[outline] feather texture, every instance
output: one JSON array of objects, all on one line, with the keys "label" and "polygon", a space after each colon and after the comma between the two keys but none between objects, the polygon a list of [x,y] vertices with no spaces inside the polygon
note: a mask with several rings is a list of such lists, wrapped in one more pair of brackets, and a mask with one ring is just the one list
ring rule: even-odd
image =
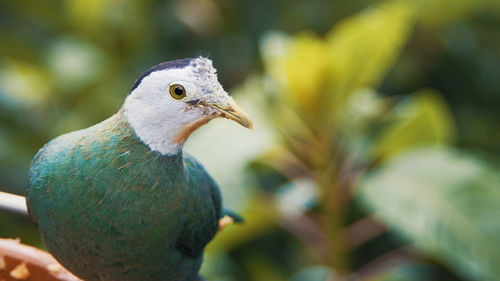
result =
[{"label": "feather texture", "polygon": [[44,243],[50,252],[66,267],[76,275],[88,281],[142,280],[191,281],[196,277],[201,264],[203,248],[216,234],[221,213],[221,199],[218,186],[199,163],[191,156],[180,153],[176,155],[164,155],[152,150],[139,139],[120,111],[108,119],[92,127],[60,136],[44,146],[35,157],[31,168],[27,200],[29,211],[39,225]]}]

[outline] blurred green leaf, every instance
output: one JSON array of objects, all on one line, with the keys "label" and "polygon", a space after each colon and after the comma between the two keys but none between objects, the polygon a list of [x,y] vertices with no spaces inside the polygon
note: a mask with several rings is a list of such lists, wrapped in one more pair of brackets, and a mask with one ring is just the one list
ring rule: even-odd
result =
[{"label": "blurred green leaf", "polygon": [[357,89],[368,87],[377,87],[380,83],[397,58],[411,31],[413,24],[412,5],[402,3],[398,4],[383,4],[367,10],[357,15],[347,18],[334,27],[327,35],[325,40],[310,32],[304,32],[291,38],[281,33],[272,32],[266,35],[261,42],[261,50],[268,73],[278,85],[284,98],[284,102],[310,112],[322,112],[334,117],[337,108],[342,108],[347,96]]},{"label": "blurred green leaf", "polygon": [[[442,25],[456,20],[460,20],[479,10],[488,11],[495,11],[500,14],[500,2],[496,0],[477,0],[473,1],[465,0],[405,0],[415,5],[415,7],[418,11],[418,19],[421,25],[431,26]],[[393,3],[397,1],[389,1]],[[443,11],[447,11],[444,14]]]},{"label": "blurred green leaf", "polygon": [[254,196],[248,196],[251,198],[247,204],[247,208],[239,213],[243,216],[244,220],[243,224],[230,225],[218,233],[214,240],[207,245],[206,251],[208,255],[219,252],[227,252],[262,235],[262,234],[271,229],[276,228],[276,223],[277,213],[271,203],[264,204],[262,199],[258,199]]},{"label": "blurred green leaf", "polygon": [[70,20],[75,24],[88,29],[92,28],[96,28],[103,25],[103,21],[107,19],[106,15],[112,6],[112,3],[118,1],[98,1],[92,0],[88,1],[78,0],[70,0],[65,2],[66,13],[69,15]]},{"label": "blurred green leaf", "polygon": [[364,177],[359,186],[359,198],[364,205],[375,212],[376,216],[389,226],[407,237],[416,248],[439,260],[458,273],[477,280],[493,280],[500,275],[500,222],[500,177],[496,170],[472,156],[456,150],[441,148],[428,148],[411,151],[391,160],[378,170],[371,173]]},{"label": "blurred green leaf", "polygon": [[248,250],[244,258],[246,269],[251,280],[263,280],[282,281],[286,280],[285,274],[281,271],[279,267],[274,266],[273,261],[271,258],[264,255],[257,250]]},{"label": "blurred green leaf", "polygon": [[334,67],[331,79],[334,86],[329,97],[331,101],[328,105],[337,108],[342,107],[345,96],[360,88],[370,87],[377,88],[398,57],[409,36],[413,26],[413,6],[405,3],[392,3],[379,5],[342,21],[333,28],[327,36],[328,50],[331,62]]},{"label": "blurred green leaf", "polygon": [[261,42],[261,49],[265,65],[269,74],[279,87],[280,92],[284,101],[294,107],[313,111],[324,88],[326,78],[328,77],[330,64],[327,53],[327,46],[324,40],[311,32],[303,32],[293,37],[289,37],[281,33],[272,32],[265,35]]},{"label": "blurred green leaf", "polygon": [[372,155],[365,152],[368,145],[367,136],[373,129],[378,127],[381,121],[390,109],[392,104],[391,99],[371,89],[366,88],[354,91],[349,97],[345,107],[341,109],[338,131],[344,138],[342,144],[343,147],[350,156],[364,162],[370,162]]},{"label": "blurred green leaf", "polygon": [[386,120],[388,123],[376,137],[372,146],[372,154],[375,159],[380,158],[387,158],[397,154],[411,147],[422,145],[437,144],[450,144],[454,136],[454,124],[451,111],[445,101],[433,90],[420,90],[398,104],[388,115]]}]

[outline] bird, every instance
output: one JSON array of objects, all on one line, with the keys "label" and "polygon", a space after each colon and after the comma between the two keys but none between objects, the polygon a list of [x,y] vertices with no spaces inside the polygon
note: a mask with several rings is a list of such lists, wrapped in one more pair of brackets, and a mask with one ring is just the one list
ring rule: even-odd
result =
[{"label": "bird", "polygon": [[223,88],[217,77],[217,72],[210,59],[201,56],[164,62],[149,69],[138,78],[117,113],[94,126],[58,136],[43,146],[34,157],[30,168],[26,198],[29,214],[38,225],[44,244],[50,253],[66,268],[81,279],[88,281],[156,281],[192,281],[196,279],[202,262],[204,246],[228,223],[242,219],[237,214],[223,207],[219,186],[198,161],[183,150],[183,145],[191,133],[214,118],[223,117],[236,122],[247,128],[252,128],[252,121]]}]

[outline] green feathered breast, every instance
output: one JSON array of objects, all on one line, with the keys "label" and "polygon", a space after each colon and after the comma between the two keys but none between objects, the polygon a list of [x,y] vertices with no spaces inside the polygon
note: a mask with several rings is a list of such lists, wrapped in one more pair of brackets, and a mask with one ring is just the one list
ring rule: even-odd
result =
[{"label": "green feathered breast", "polygon": [[30,178],[27,196],[28,207],[32,216],[39,225],[44,243],[50,252],[66,267],[75,274],[87,281],[148,280],[193,281],[201,265],[203,249],[216,233],[218,228],[218,220],[221,216],[221,200],[218,186],[199,163],[190,155],[165,156],[151,150],[142,143],[120,113],[107,120],[90,128],[60,136],[43,147],[34,158],[30,173]]}]

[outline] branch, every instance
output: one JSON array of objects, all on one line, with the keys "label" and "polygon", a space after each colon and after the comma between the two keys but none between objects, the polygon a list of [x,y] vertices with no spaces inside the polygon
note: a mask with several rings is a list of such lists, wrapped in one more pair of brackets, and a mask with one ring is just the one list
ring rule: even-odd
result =
[{"label": "branch", "polygon": [[1,211],[22,216],[26,217],[30,217],[29,216],[27,209],[25,197],[8,193],[0,191],[0,211]]}]

